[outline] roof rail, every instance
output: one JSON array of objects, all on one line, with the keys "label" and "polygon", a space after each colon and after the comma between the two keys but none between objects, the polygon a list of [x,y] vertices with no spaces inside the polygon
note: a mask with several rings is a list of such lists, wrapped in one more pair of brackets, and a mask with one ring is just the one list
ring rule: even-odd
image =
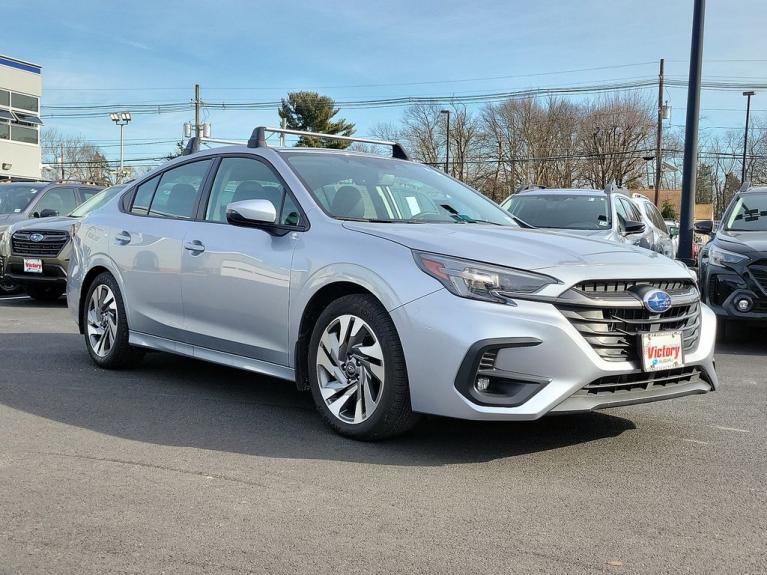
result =
[{"label": "roof rail", "polygon": [[302,136],[314,138],[339,140],[344,141],[366,143],[377,145],[392,146],[392,157],[405,160],[410,160],[410,158],[399,143],[392,141],[353,137],[315,132],[295,130],[284,128],[261,127],[255,128],[247,144],[249,148],[263,148],[268,147],[265,136],[266,132]]},{"label": "roof rail", "polygon": [[617,184],[613,181],[609,183],[604,189],[604,193],[608,195],[613,194],[620,194],[628,196],[627,190],[616,185]]},{"label": "roof rail", "polygon": [[546,186],[539,185],[535,184],[527,184],[517,189],[515,193],[522,193],[535,190],[546,189]]}]

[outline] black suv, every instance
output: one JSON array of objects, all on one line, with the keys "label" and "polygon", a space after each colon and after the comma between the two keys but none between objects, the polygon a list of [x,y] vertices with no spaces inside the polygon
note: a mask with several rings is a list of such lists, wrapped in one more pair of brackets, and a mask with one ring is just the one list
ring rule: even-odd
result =
[{"label": "black suv", "polygon": [[[756,320],[767,321],[767,186],[753,187],[745,185],[733,198],[722,219],[721,224],[711,239],[701,250],[699,258],[700,283],[703,299],[715,312],[719,319],[720,333],[724,334],[728,320]],[[713,234],[713,221],[695,223],[695,232],[703,234]]]}]

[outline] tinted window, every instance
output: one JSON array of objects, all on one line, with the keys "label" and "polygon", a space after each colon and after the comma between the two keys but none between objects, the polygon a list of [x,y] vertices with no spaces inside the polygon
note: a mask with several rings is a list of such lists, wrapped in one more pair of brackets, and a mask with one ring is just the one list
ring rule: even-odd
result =
[{"label": "tinted window", "polygon": [[0,139],[4,139],[6,140],[10,139],[10,126],[9,124],[0,122]]},{"label": "tinted window", "polygon": [[365,156],[286,151],[282,154],[316,200],[328,214],[339,219],[401,221],[415,220],[451,224],[455,223],[486,222],[515,226],[509,214],[477,192],[436,170],[417,163]]},{"label": "tinted window", "polygon": [[33,144],[38,144],[38,131],[36,128],[28,127],[16,124],[11,124],[11,139],[15,141]]},{"label": "tinted window", "polygon": [[56,213],[51,215],[67,215],[75,209],[79,202],[74,188],[55,188],[48,191],[37,203],[34,207],[34,212],[41,217],[45,210],[51,210]]},{"label": "tinted window", "polygon": [[18,213],[24,211],[31,202],[46,184],[0,184],[0,215]]},{"label": "tinted window", "polygon": [[131,210],[132,213],[140,215],[145,215],[148,213],[150,204],[159,180],[159,175],[138,186],[136,191]]},{"label": "tinted window", "polygon": [[5,106],[9,106],[10,104],[10,94],[8,91],[4,90],[0,90],[0,105]]},{"label": "tinted window", "polygon": [[198,197],[204,180],[212,160],[209,159],[190,163],[168,170],[161,175],[159,183],[150,204],[149,215],[160,217],[191,219],[194,215]]},{"label": "tinted window", "polygon": [[606,196],[600,196],[580,194],[545,194],[537,195],[524,193],[513,196],[509,203],[509,211],[523,221],[536,227],[566,229],[593,230],[610,228]]},{"label": "tinted window", "polygon": [[285,192],[279,177],[268,165],[256,159],[228,157],[222,159],[214,181],[206,213],[206,221],[226,222],[226,207],[233,202],[255,199],[263,199],[268,200],[275,206],[275,210],[279,215],[281,209]]},{"label": "tinted window", "polygon": [[37,97],[16,93],[11,93],[11,107],[31,111],[38,112],[38,99]]},{"label": "tinted window", "polygon": [[736,231],[767,231],[767,194],[749,194],[738,198],[732,210],[727,217],[725,229]]}]

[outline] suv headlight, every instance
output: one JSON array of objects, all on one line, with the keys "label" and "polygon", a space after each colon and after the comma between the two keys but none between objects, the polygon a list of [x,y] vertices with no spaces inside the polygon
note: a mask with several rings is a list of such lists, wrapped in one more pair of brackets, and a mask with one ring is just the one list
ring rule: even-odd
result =
[{"label": "suv headlight", "polygon": [[748,259],[748,257],[744,255],[728,251],[716,246],[711,246],[708,252],[709,260],[711,264],[722,267],[728,267]]},{"label": "suv headlight", "polygon": [[466,298],[499,303],[509,303],[509,298],[516,296],[534,294],[548,285],[559,283],[556,279],[545,275],[468,260],[424,252],[413,251],[415,261],[421,270],[438,280],[449,291],[455,295]]}]

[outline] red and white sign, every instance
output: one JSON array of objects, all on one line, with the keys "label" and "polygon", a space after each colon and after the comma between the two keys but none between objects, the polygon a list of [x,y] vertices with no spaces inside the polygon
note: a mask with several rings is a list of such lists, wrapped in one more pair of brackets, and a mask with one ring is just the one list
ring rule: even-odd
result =
[{"label": "red and white sign", "polygon": [[670,331],[668,332],[660,332],[646,333],[642,334],[642,357],[643,369],[648,372],[683,367],[684,361],[682,343],[682,331]]},{"label": "red and white sign", "polygon": [[24,267],[23,269],[25,273],[43,273],[43,265],[41,259],[24,258]]}]

